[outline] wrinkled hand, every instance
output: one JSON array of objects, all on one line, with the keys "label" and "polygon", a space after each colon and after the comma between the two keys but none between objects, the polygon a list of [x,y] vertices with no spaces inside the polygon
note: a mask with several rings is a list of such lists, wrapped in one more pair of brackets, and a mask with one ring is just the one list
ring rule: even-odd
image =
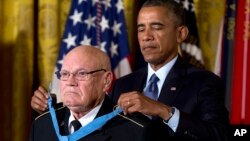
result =
[{"label": "wrinkled hand", "polygon": [[[41,113],[45,112],[48,107],[48,100],[49,96],[47,91],[44,87],[40,86],[39,87],[38,89],[34,91],[34,95],[32,97],[31,101],[31,105],[32,109],[33,109],[39,113],[41,114]],[[53,101],[56,97],[56,95],[55,94],[51,94],[51,96],[53,97]]]},{"label": "wrinkled hand", "polygon": [[162,103],[151,99],[136,91],[132,91],[134,92],[129,92],[121,94],[118,100],[118,105],[122,108],[125,115],[136,112],[139,112],[146,115],[154,116],[158,116],[165,120],[169,118],[169,112],[170,107]]}]

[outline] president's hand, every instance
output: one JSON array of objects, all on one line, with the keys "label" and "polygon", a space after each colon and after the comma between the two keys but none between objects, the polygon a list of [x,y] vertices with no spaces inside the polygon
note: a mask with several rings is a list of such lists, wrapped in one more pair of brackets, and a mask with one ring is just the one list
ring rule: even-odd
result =
[{"label": "president's hand", "polygon": [[125,115],[128,114],[136,112],[139,112],[145,115],[153,116],[157,116],[163,119],[163,120],[167,120],[170,118],[171,114],[171,107],[162,103],[151,99],[147,97],[139,92],[135,91],[131,91],[133,92],[129,92],[121,94],[118,100],[118,105],[122,108]]},{"label": "president's hand", "polygon": [[[33,97],[32,95],[31,104],[32,109],[33,109],[39,113],[41,114],[41,113],[45,112],[48,108],[48,100],[49,96],[47,91],[44,87],[40,86],[39,87],[37,90],[35,90]],[[55,94],[51,94],[51,95],[53,99],[53,103],[55,99],[56,101],[56,96]]]}]

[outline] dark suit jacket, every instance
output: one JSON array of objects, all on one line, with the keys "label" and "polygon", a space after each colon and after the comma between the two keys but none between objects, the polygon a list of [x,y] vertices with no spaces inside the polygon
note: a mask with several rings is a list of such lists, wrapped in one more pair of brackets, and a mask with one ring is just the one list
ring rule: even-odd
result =
[{"label": "dark suit jacket", "polygon": [[[117,116],[112,119],[105,124],[102,128],[95,131],[79,140],[82,141],[147,141],[152,140],[156,138],[163,138],[161,137],[154,137],[155,133],[154,135],[148,137],[148,132],[153,131],[157,131],[153,128],[157,128],[157,125],[153,125],[148,118],[141,114],[137,113],[135,115],[131,115],[129,118],[143,125],[145,127],[142,127],[129,120],[124,118],[121,116]],[[58,140],[55,132],[49,112],[47,112],[37,118],[33,121],[31,130],[30,135],[30,141],[56,141]],[[70,112],[67,107],[62,107],[56,110],[56,114],[59,126],[60,134],[63,135],[69,135],[68,127],[68,123]],[[112,112],[114,106],[112,102],[106,97],[96,117],[102,116],[103,115]]]},{"label": "dark suit jacket", "polygon": [[[196,68],[190,65],[185,63],[179,56],[176,62],[166,78],[159,96],[158,101],[170,106],[174,106],[180,110],[180,118],[176,133],[171,136],[176,139],[190,140],[213,141],[227,140],[227,131],[229,124],[228,112],[224,105],[224,87],[219,77],[210,72]],[[145,68],[121,78],[116,81],[113,87],[113,90],[110,97],[116,103],[121,93],[132,91],[137,91],[142,92],[146,82],[147,74],[147,68]]]}]

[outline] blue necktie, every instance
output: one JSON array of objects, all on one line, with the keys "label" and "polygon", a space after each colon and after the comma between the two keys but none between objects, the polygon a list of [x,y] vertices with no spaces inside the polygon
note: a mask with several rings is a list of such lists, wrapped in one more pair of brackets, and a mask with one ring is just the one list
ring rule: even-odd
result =
[{"label": "blue necktie", "polygon": [[157,83],[159,80],[159,78],[154,74],[150,77],[149,82],[149,84],[146,89],[145,91],[145,95],[150,98],[154,100],[157,100],[158,94],[158,88]]}]

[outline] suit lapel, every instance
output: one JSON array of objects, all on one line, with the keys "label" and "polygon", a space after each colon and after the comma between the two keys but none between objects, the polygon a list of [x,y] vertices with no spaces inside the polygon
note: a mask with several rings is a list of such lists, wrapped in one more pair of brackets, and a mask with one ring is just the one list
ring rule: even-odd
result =
[{"label": "suit lapel", "polygon": [[179,56],[178,58],[172,69],[170,71],[166,78],[160,93],[160,95],[158,99],[158,101],[165,103],[171,106],[172,106],[175,100],[179,93],[178,90],[179,92],[182,88],[183,84],[182,80],[184,76],[185,78],[186,72],[186,67],[185,62],[184,64],[182,60]]},{"label": "suit lapel", "polygon": [[141,69],[135,72],[128,76],[126,82],[130,84],[125,85],[123,89],[125,90],[121,92],[137,91],[142,92],[143,92],[144,87],[145,87],[147,76],[147,68],[142,68],[144,69]]},{"label": "suit lapel", "polygon": [[[61,136],[62,135],[69,135],[69,129],[68,125],[69,121],[70,111],[66,106],[65,109],[62,114],[61,117],[65,117],[61,120],[58,120],[58,122]],[[56,118],[59,119],[59,118],[60,117]]]},{"label": "suit lapel", "polygon": [[145,86],[146,85],[147,75],[148,70],[147,69],[143,69],[140,73],[138,73],[137,77],[134,78],[138,78],[137,79],[134,84],[135,88],[140,88],[136,91],[138,91],[142,93]]},{"label": "suit lapel", "polygon": [[105,98],[102,105],[95,118],[102,116],[109,113],[113,111],[114,104],[112,103],[108,97],[109,96],[105,96]]}]

